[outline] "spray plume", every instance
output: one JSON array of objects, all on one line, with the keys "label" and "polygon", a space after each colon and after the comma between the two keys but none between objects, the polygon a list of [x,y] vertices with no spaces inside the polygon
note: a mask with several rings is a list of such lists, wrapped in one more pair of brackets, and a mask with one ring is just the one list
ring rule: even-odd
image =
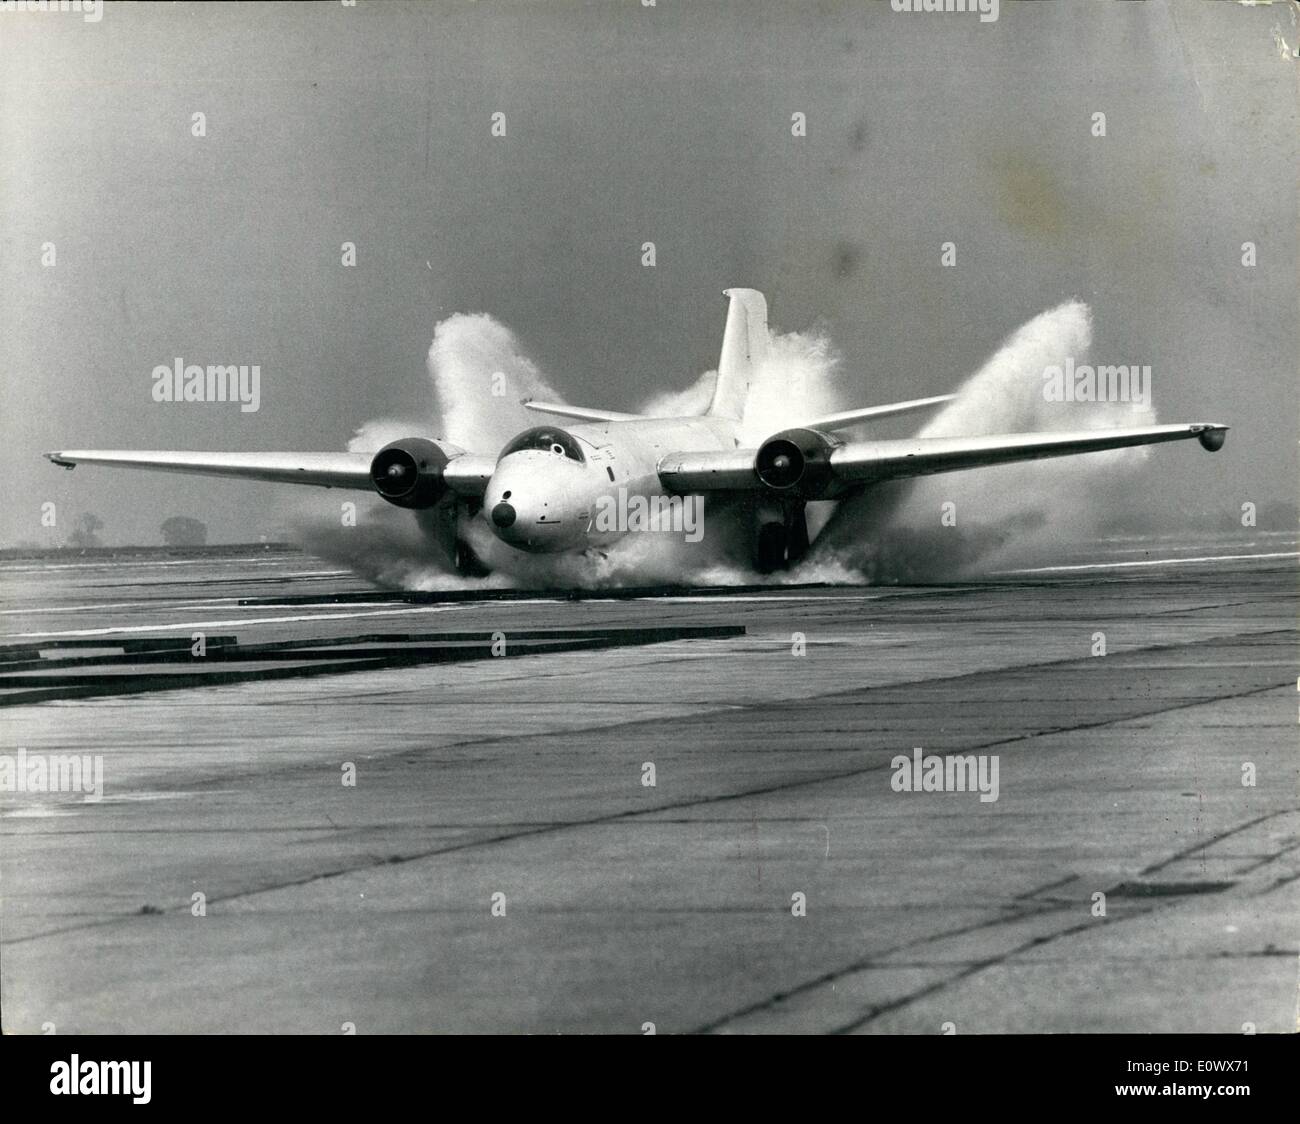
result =
[{"label": "spray plume", "polygon": [[[946,580],[972,576],[984,568],[1040,561],[1044,552],[1095,533],[1103,513],[1147,453],[1140,448],[894,482],[842,503],[809,505],[813,547],[803,564],[768,581],[888,582]],[[464,528],[468,543],[493,572],[486,580],[456,575],[446,526],[431,512],[412,513],[370,498],[358,502],[357,527],[340,526],[336,515],[300,518],[299,532],[309,552],[347,565],[379,585],[418,590],[495,586],[594,588],[664,583],[733,584],[763,580],[743,562],[748,540],[744,503],[716,495],[706,499],[704,542],[690,545],[670,535],[629,535],[601,553],[532,556],[515,550],[494,537],[480,515]],[[457,314],[438,324],[427,358],[433,396],[429,417],[367,421],[348,444],[351,451],[372,452],[398,437],[432,433],[474,452],[491,453],[538,419],[519,404],[523,397],[562,401],[503,324],[485,314]],[[1085,358],[1092,337],[1088,306],[1072,300],[1037,316],[1014,333],[917,435],[931,437],[1099,428],[1150,423],[1151,410],[1124,405],[1048,402],[1042,392],[1044,367]],[[755,374],[741,424],[741,442],[751,445],[801,420],[869,403],[867,389],[853,386],[825,332],[773,334],[766,360]],[[652,396],[639,410],[654,416],[690,416],[704,412],[717,374],[709,370],[687,389]],[[939,515],[950,502],[957,525],[944,525]]]}]

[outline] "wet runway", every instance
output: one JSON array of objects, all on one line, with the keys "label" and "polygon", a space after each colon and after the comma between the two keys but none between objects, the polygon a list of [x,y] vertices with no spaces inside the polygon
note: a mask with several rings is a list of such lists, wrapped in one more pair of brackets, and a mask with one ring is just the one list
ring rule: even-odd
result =
[{"label": "wet runway", "polygon": [[[1295,540],[1250,542],[1116,551],[1064,568],[931,588],[791,587],[573,599],[530,595],[483,600],[388,596],[297,553],[7,564],[0,569],[0,754],[103,756],[103,794],[0,792],[4,1030],[78,1032],[589,1032],[811,1032],[1196,1031],[1295,1031],[1300,923]],[[997,800],[972,792],[896,791],[894,757],[923,752],[998,759]]]}]

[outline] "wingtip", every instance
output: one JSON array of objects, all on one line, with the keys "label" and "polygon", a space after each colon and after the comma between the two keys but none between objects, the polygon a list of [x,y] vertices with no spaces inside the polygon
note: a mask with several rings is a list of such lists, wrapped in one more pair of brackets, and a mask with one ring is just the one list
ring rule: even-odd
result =
[{"label": "wingtip", "polygon": [[1198,427],[1197,438],[1202,447],[1207,451],[1216,452],[1223,447],[1230,427],[1220,423],[1205,423]]}]

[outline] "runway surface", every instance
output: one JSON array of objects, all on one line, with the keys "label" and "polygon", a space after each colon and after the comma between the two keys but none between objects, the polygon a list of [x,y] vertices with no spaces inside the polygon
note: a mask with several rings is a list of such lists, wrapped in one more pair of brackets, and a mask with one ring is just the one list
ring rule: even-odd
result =
[{"label": "runway surface", "polygon": [[[483,600],[390,597],[299,554],[7,564],[0,570],[0,753],[103,755],[103,796],[0,791],[0,947],[5,1031],[38,1032],[376,1032],[788,1032],[1295,1031],[1300,924],[1295,537],[1119,551],[1059,569],[930,588],[785,588],[588,599],[536,596]],[[892,760],[913,751],[998,757],[999,793],[894,791]]]}]

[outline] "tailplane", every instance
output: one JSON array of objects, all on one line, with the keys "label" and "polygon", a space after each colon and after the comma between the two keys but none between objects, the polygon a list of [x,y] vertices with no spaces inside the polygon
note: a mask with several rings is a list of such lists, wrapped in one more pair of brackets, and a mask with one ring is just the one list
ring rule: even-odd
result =
[{"label": "tailplane", "polygon": [[724,291],[730,302],[725,326],[716,386],[707,415],[738,419],[742,416],[748,391],[757,369],[766,356],[768,339],[766,300],[760,291],[743,288],[732,288]]}]

